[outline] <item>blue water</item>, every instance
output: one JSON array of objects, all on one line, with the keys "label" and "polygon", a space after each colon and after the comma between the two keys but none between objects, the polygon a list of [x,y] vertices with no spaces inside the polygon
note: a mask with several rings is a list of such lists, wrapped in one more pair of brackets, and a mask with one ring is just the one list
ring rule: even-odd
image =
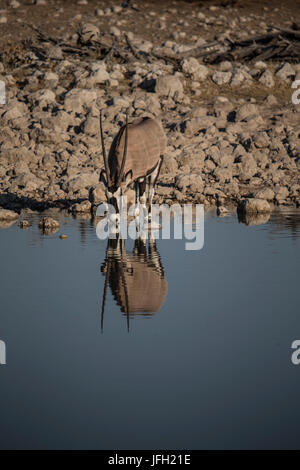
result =
[{"label": "blue water", "polygon": [[[147,277],[155,278],[154,285],[168,286],[166,296],[162,295],[157,313],[126,312],[124,292],[116,297],[121,278],[118,273],[114,292],[111,283],[107,285],[103,329],[101,333],[101,310],[106,272],[100,272],[107,256],[107,242],[98,240],[92,221],[60,217],[61,229],[52,235],[42,235],[37,227],[38,216],[30,215],[33,225],[27,230],[22,230],[15,224],[0,231],[1,253],[0,276],[1,295],[0,338],[6,344],[6,364],[0,366],[0,449],[164,449],[299,448],[300,406],[300,367],[291,362],[291,343],[300,337],[299,292],[300,213],[288,211],[282,214],[275,213],[266,224],[254,226],[239,223],[235,215],[223,218],[205,216],[205,245],[201,251],[185,251],[184,240],[158,240],[154,266],[148,255],[139,255]],[[127,241],[125,254],[132,262],[133,241]],[[122,263],[128,277],[137,265]],[[135,301],[132,289],[129,293],[129,311]],[[68,235],[67,241],[59,239],[61,232]]]}]

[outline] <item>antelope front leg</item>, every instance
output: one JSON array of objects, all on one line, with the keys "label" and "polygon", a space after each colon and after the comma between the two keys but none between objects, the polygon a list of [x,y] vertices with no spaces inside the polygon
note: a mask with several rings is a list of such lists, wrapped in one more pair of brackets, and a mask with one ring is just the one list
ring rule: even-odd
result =
[{"label": "antelope front leg", "polygon": [[138,181],[135,181],[134,185],[135,187],[135,206],[134,215],[136,219],[139,215],[139,185]]},{"label": "antelope front leg", "polygon": [[143,216],[146,221],[148,217],[148,213],[146,205],[146,178],[145,178],[139,181],[139,203],[141,208],[143,212]]}]

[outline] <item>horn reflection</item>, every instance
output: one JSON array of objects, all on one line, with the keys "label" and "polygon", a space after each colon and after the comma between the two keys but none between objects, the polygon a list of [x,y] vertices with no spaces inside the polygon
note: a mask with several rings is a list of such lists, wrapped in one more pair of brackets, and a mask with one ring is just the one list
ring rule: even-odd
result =
[{"label": "horn reflection", "polygon": [[105,276],[101,315],[101,329],[103,332],[104,322],[104,312],[108,285],[117,304],[126,317],[128,332],[130,319],[136,315],[150,316],[159,311],[165,301],[168,290],[168,285],[155,240],[146,241],[140,238],[135,240],[132,252],[127,252],[124,239],[118,238],[114,239],[109,239],[107,244],[106,257],[101,267],[101,271]]}]

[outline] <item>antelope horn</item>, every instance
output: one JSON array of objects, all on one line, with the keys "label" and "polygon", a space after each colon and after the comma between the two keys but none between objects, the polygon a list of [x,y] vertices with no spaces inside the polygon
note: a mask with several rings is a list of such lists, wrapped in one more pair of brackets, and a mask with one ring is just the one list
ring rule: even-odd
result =
[{"label": "antelope horn", "polygon": [[126,160],[128,143],[128,109],[126,112],[125,137],[125,139],[123,157],[120,172],[119,177],[117,183],[117,187],[119,187],[123,177],[124,169]]},{"label": "antelope horn", "polygon": [[109,168],[107,159],[106,154],[104,142],[103,130],[102,123],[102,110],[100,110],[100,131],[101,137],[102,149],[104,164],[106,175],[108,187],[112,186],[111,185],[111,182],[110,177]]}]

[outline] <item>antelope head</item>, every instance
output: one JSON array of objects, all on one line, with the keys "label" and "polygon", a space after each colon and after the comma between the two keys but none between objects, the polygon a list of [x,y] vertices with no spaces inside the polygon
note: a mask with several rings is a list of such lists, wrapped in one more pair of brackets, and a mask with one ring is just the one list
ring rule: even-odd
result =
[{"label": "antelope head", "polygon": [[[118,135],[114,140],[111,147],[108,160],[105,149],[102,122],[102,109],[100,112],[100,130],[102,147],[102,151],[104,163],[104,168],[101,172],[100,177],[100,181],[104,182],[107,202],[113,206],[118,214],[120,213],[121,198],[128,188],[128,181],[130,178],[130,174],[124,179],[124,169],[127,156],[128,142],[128,110],[126,113],[126,124],[120,131]],[[121,165],[120,169],[117,168],[115,155],[119,145],[119,141],[124,131],[125,133],[125,141]]]}]

